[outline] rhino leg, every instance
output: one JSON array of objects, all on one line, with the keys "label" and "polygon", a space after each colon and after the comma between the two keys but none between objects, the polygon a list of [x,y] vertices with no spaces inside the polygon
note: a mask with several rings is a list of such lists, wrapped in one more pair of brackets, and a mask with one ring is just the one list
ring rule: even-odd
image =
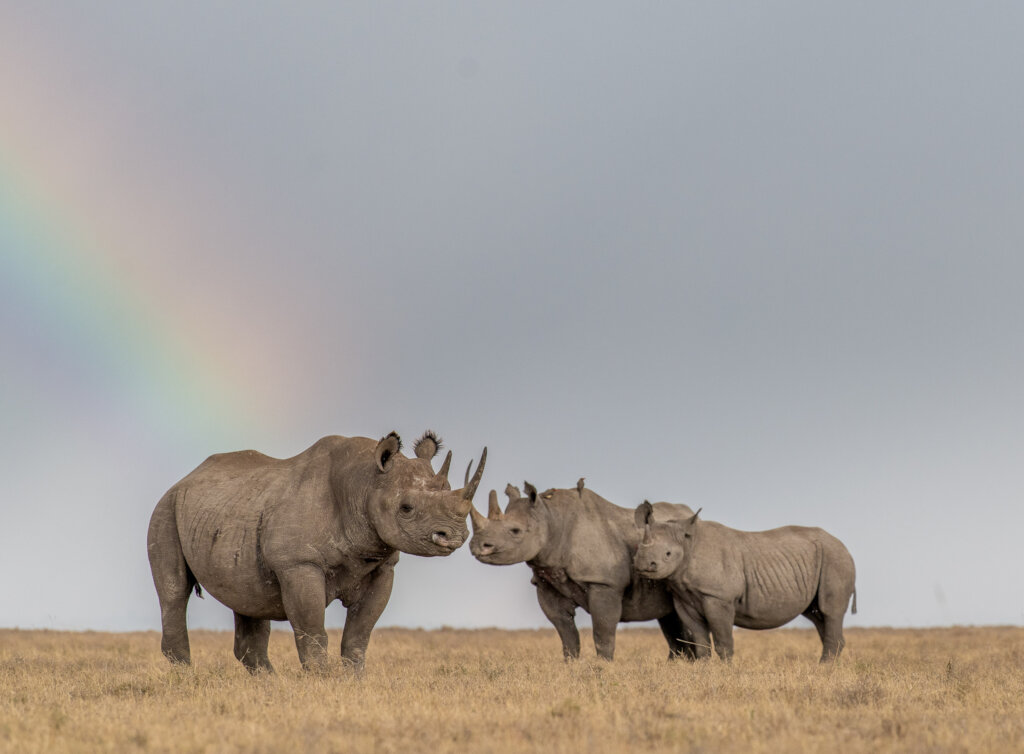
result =
[{"label": "rhino leg", "polygon": [[234,654],[251,674],[260,671],[275,672],[268,658],[268,648],[270,633],[270,621],[251,618],[234,612],[235,625]]},{"label": "rhino leg", "polygon": [[733,629],[735,617],[735,607],[732,603],[707,596],[703,601],[704,614],[714,642],[714,649],[721,659],[727,662],[731,661],[734,649],[733,644]]},{"label": "rhino leg", "polygon": [[148,531],[148,552],[152,574],[160,605],[162,628],[161,650],[172,663],[191,664],[190,649],[186,620],[187,604],[193,588],[197,583],[184,558],[174,516],[173,500],[168,496],[161,500],[154,511]]},{"label": "rhino leg", "polygon": [[366,651],[372,630],[389,601],[392,590],[394,574],[393,562],[385,562],[371,574],[360,599],[348,606],[341,646],[341,658],[359,672],[364,668]]},{"label": "rhino leg", "polygon": [[325,670],[327,662],[327,635],[324,624],[326,589],[324,573],[320,568],[311,564],[303,564],[278,574],[284,611],[293,629],[300,662],[305,670]]},{"label": "rhino leg", "polygon": [[555,627],[561,640],[564,660],[578,659],[580,652],[580,642],[579,633],[575,623],[575,613],[576,605],[570,600],[552,588],[542,581],[537,581],[536,585],[538,601],[543,612]]},{"label": "rhino leg", "polygon": [[802,614],[811,620],[817,630],[823,648],[820,663],[833,662],[840,654],[845,643],[842,631],[843,616],[841,612],[838,617],[824,614],[819,607],[819,601],[817,596],[809,608]]},{"label": "rhino leg", "polygon": [[622,609],[622,593],[611,587],[601,584],[591,584],[588,589],[588,605],[592,618],[594,643],[598,657],[609,661],[613,659],[614,655],[617,626],[621,619]]},{"label": "rhino leg", "polygon": [[668,657],[670,661],[681,657],[690,660],[696,659],[696,653],[692,635],[686,628],[682,621],[674,611],[658,618],[658,623],[670,649]]},{"label": "rhino leg", "polygon": [[711,639],[708,626],[700,612],[690,603],[674,595],[673,600],[676,609],[676,613],[687,630],[692,636],[694,654],[697,659],[705,659],[710,657],[711,651]]}]

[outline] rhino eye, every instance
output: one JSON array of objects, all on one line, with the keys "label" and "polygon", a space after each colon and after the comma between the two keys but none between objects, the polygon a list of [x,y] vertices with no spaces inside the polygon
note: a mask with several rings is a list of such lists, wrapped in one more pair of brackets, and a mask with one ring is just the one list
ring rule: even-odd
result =
[{"label": "rhino eye", "polygon": [[521,534],[521,529],[518,527],[513,527],[510,529],[510,533],[514,535],[518,535]]},{"label": "rhino eye", "polygon": [[399,507],[399,512],[406,514],[411,513],[413,509],[412,505],[408,503],[402,503]]}]

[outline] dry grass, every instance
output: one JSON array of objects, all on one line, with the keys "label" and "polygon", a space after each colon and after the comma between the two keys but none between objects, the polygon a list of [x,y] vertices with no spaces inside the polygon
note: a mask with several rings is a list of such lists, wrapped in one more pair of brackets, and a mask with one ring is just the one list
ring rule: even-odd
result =
[{"label": "dry grass", "polygon": [[[833,669],[816,665],[820,647],[813,630],[737,631],[736,662],[667,663],[660,633],[647,629],[620,630],[615,663],[597,662],[587,636],[582,661],[565,665],[554,631],[377,630],[371,642],[366,675],[357,679],[337,664],[326,678],[301,673],[290,633],[275,631],[269,652],[279,674],[251,678],[232,657],[230,633],[192,632],[194,669],[171,668],[162,658],[156,633],[119,634],[0,630],[0,750],[24,752],[101,751],[372,751],[376,752],[581,751],[918,751],[939,752],[1024,750],[1024,628],[952,628],[924,630],[850,629],[844,659]],[[340,635],[331,632],[332,651],[338,650]]]}]

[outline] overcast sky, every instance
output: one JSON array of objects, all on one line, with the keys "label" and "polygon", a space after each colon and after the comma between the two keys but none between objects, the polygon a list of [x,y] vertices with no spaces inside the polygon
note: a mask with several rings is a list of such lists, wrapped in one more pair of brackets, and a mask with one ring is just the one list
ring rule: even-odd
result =
[{"label": "overcast sky", "polygon": [[[290,457],[326,434],[381,436],[394,428],[410,443],[429,426],[454,450],[456,474],[489,446],[482,491],[528,480],[540,488],[572,486],[581,475],[598,494],[630,508],[647,498],[704,506],[704,517],[750,531],[788,524],[822,525],[845,542],[856,560],[859,611],[846,625],[1024,624],[1024,139],[1024,7],[1017,3],[360,3],[48,2],[8,0],[0,10],[0,626],[127,630],[159,628],[159,612],[144,550],[148,515],[165,490],[213,452],[249,448]],[[402,557],[382,626],[545,626],[526,568],[479,565],[464,548],[449,558]],[[230,627],[231,611],[208,598],[190,605],[192,627]],[[342,625],[345,610],[335,603],[329,624]]]}]

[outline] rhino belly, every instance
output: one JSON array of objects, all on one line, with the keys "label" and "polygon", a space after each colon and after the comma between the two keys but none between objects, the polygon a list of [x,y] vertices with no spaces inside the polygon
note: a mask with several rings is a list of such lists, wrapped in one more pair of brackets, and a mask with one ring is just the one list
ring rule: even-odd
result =
[{"label": "rhino belly", "polygon": [[801,583],[781,585],[776,584],[770,589],[756,587],[748,589],[736,606],[735,625],[750,629],[763,629],[774,628],[784,625],[803,613],[813,600],[815,594]]},{"label": "rhino belly", "polygon": [[624,593],[623,597],[621,621],[626,622],[646,621],[658,619],[674,610],[673,602],[669,591],[663,586],[663,582],[656,582],[644,579],[639,580]]},{"label": "rhino belly", "polygon": [[254,618],[284,620],[285,616],[279,585],[275,576],[263,563],[260,548],[260,516],[219,515],[207,508],[198,510],[178,510],[179,532],[185,559],[200,585],[216,599],[238,613]]}]

